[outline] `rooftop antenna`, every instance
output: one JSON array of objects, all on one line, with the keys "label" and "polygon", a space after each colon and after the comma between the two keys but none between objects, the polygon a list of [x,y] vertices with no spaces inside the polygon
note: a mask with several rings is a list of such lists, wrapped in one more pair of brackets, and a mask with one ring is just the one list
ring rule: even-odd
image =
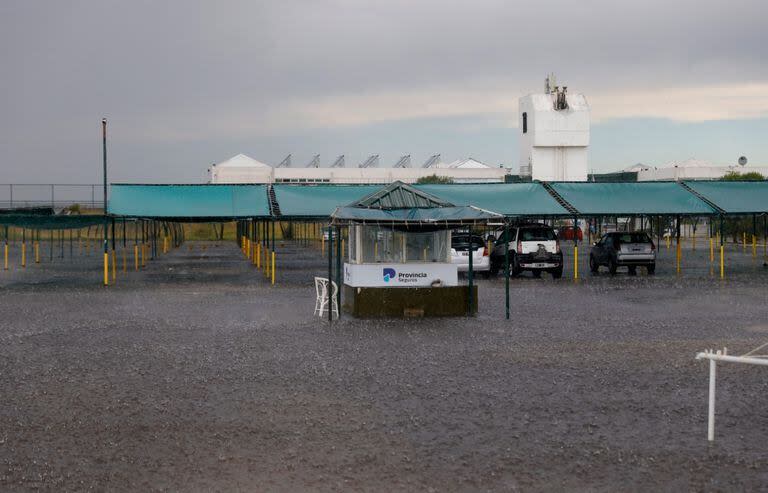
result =
[{"label": "rooftop antenna", "polygon": [[411,156],[409,155],[403,155],[399,160],[394,166],[394,168],[410,168],[411,166]]},{"label": "rooftop antenna", "polygon": [[288,154],[277,166],[278,168],[291,167],[291,154]]},{"label": "rooftop antenna", "polygon": [[306,167],[309,168],[319,168],[320,160],[320,154],[316,154],[313,158],[307,165]]},{"label": "rooftop antenna", "polygon": [[441,154],[435,154],[426,160],[422,166],[422,168],[430,168],[432,167],[439,162],[441,158]]},{"label": "rooftop antenna", "polygon": [[331,168],[344,168],[345,166],[345,157],[344,155],[340,155],[334,162],[331,166]]},{"label": "rooftop antenna", "polygon": [[371,155],[363,162],[359,165],[359,168],[368,168],[377,167],[379,163],[379,155]]}]

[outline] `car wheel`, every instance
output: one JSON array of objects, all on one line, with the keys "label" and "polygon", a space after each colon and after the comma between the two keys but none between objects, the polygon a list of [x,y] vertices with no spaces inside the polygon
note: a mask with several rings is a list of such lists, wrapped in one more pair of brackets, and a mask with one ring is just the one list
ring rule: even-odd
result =
[{"label": "car wheel", "polygon": [[491,272],[489,271],[483,271],[482,270],[481,275],[484,279],[489,279],[491,276]]},{"label": "car wheel", "polygon": [[608,264],[609,271],[611,275],[615,275],[617,271],[618,266],[616,261],[614,258],[610,258]]},{"label": "car wheel", "polygon": [[635,266],[630,266],[629,268],[628,266],[628,271],[629,275],[633,275],[633,276],[637,274],[637,270]]},{"label": "car wheel", "polygon": [[532,271],[532,274],[534,278],[541,278],[541,270],[540,270],[537,269]]},{"label": "car wheel", "polygon": [[516,254],[513,253],[510,257],[510,276],[513,277],[517,277],[521,272],[521,271],[517,258]]},{"label": "car wheel", "polygon": [[589,267],[591,272],[593,273],[597,273],[599,269],[599,266],[596,261],[594,257],[595,256],[590,255],[589,260]]},{"label": "car wheel", "polygon": [[563,271],[562,267],[550,271],[554,279],[558,279],[562,278],[563,272]]},{"label": "car wheel", "polygon": [[655,267],[656,267],[655,263],[654,263],[647,265],[647,274],[650,275],[654,275],[655,273]]},{"label": "car wheel", "polygon": [[490,266],[489,275],[497,276],[500,269],[500,263],[492,258],[490,264]]}]

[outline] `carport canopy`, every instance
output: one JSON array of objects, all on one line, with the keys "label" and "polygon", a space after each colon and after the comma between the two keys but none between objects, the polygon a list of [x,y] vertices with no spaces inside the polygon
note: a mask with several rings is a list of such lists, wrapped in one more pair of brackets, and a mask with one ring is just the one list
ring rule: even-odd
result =
[{"label": "carport canopy", "polygon": [[278,184],[273,186],[281,218],[292,219],[328,219],[337,207],[350,203],[380,189],[382,185],[288,185]]},{"label": "carport canopy", "polygon": [[111,196],[108,202],[108,214],[121,216],[143,218],[172,219],[178,221],[196,221],[227,220],[241,218],[262,218],[271,217],[266,185],[225,185],[217,184],[195,185],[150,185],[112,184],[111,189]]},{"label": "carport canopy", "polygon": [[768,212],[768,181],[716,181],[711,182],[695,181],[686,181],[685,184],[698,194],[715,205],[727,214],[760,214]]},{"label": "carport canopy", "polygon": [[680,184],[673,182],[596,183],[560,182],[550,184],[552,189],[578,212],[579,216],[623,216],[646,215],[711,215],[717,213],[706,202],[683,188]]},{"label": "carport canopy", "polygon": [[500,184],[441,184],[415,185],[416,188],[435,195],[457,205],[467,206],[471,205],[486,210],[496,212],[508,217],[543,216],[574,216],[554,199],[540,183],[518,183]]}]

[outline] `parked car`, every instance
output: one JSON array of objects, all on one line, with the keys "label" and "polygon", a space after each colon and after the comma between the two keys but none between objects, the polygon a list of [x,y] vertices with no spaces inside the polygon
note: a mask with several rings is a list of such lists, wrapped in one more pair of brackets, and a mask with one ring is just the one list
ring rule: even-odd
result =
[{"label": "parked car", "polygon": [[[509,254],[510,276],[516,276],[525,271],[531,271],[534,276],[538,277],[545,271],[551,273],[554,278],[561,278],[563,270],[563,258],[558,238],[553,229],[545,224],[532,223],[514,226],[509,229],[510,234],[509,243]],[[491,256],[491,274],[496,274],[504,268],[504,235],[503,231],[499,234]]]},{"label": "parked car", "polygon": [[490,271],[490,267],[489,254],[486,242],[478,235],[466,233],[453,233],[451,237],[451,255],[452,263],[458,265],[458,272],[468,272],[469,268],[469,259],[470,243],[472,251],[473,272],[479,272],[488,278]]},{"label": "parked car", "polygon": [[612,275],[616,273],[618,267],[627,267],[629,274],[634,275],[638,266],[642,266],[646,268],[649,275],[655,274],[656,246],[647,234],[643,232],[615,232],[606,234],[594,244],[591,250],[589,260],[590,271],[594,273],[598,272],[600,266],[607,266]]},{"label": "parked car", "polygon": [[[558,239],[565,241],[573,241],[574,237],[574,226],[564,226],[559,229],[557,233]],[[575,228],[578,241],[583,241],[583,233],[580,227]]]}]

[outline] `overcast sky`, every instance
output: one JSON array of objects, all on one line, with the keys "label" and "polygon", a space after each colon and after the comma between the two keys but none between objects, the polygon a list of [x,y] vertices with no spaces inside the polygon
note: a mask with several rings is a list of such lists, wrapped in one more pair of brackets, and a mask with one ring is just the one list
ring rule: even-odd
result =
[{"label": "overcast sky", "polygon": [[388,166],[407,153],[418,163],[437,152],[446,160],[472,156],[493,165],[503,163],[517,168],[517,97],[542,89],[544,76],[552,70],[571,91],[584,92],[592,108],[591,168],[600,172],[619,169],[639,161],[654,164],[691,157],[729,164],[743,154],[753,163],[768,165],[768,32],[765,0],[618,0],[480,1],[209,1],[53,1],[3,0],[0,4],[0,182],[92,182],[100,180],[100,119],[109,118],[111,178],[115,181],[199,182],[209,165],[240,152],[273,164],[290,152],[298,166],[320,152],[326,166],[340,153],[353,165],[376,152]]}]

